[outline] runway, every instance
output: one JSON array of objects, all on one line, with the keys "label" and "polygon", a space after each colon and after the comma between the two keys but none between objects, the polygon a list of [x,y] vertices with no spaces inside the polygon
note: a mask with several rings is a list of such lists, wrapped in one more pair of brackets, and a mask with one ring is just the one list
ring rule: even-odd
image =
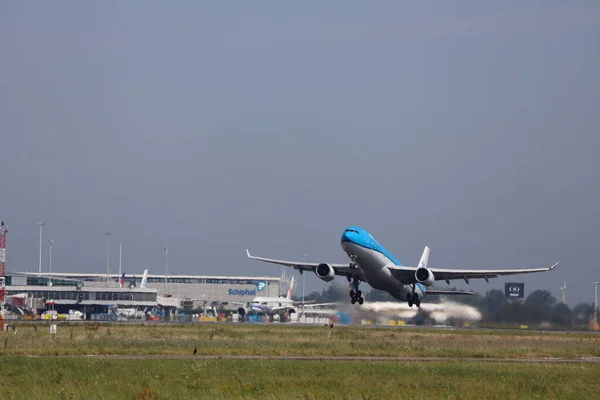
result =
[{"label": "runway", "polygon": [[325,356],[266,356],[244,355],[66,355],[60,356],[44,355],[40,356],[36,355],[14,356],[14,357],[35,358],[82,358],[112,360],[277,360],[310,361],[351,361],[374,362],[469,362],[508,363],[552,363],[573,364],[600,363],[600,357],[587,357],[572,359],[550,358],[472,358],[450,357],[399,357]]},{"label": "runway", "polygon": [[[559,334],[576,334],[583,333],[600,335],[600,331],[593,331],[585,329],[562,329],[531,327],[526,329],[514,327],[477,326],[461,327],[442,325],[409,325],[395,326],[384,324],[337,324],[336,328],[390,329],[389,330],[413,329],[424,330],[422,329],[457,331],[495,331],[518,332],[529,332]],[[106,321],[84,320],[65,320],[59,321],[59,325],[83,325],[90,324],[111,325],[164,326],[189,325],[190,326],[213,326],[217,325],[240,326],[256,326],[283,327],[287,326],[302,327],[320,327],[324,324],[316,323],[256,323],[222,322],[202,322],[180,321]],[[49,320],[32,320],[30,321],[17,321],[22,326],[41,324],[48,324]]]}]

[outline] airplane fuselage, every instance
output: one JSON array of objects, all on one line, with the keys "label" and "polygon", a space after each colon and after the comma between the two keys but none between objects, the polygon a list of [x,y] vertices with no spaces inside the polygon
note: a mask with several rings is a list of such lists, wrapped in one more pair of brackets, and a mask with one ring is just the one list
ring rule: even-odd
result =
[{"label": "airplane fuselage", "polygon": [[[365,230],[355,227],[350,227],[344,231],[341,240],[341,245],[344,251],[348,256],[362,272],[365,280],[372,288],[385,291],[389,293],[395,298],[402,301],[407,301],[407,294],[412,294],[413,286],[404,284],[395,278],[386,266],[403,266],[398,260],[380,244]],[[425,297],[425,289],[423,285],[417,283],[415,287],[415,293],[420,300]]]},{"label": "airplane fuselage", "polygon": [[284,297],[278,297],[280,298],[272,297],[255,297],[250,303],[250,309],[254,311],[261,312],[270,312],[274,309],[284,307],[293,307],[293,301]]}]

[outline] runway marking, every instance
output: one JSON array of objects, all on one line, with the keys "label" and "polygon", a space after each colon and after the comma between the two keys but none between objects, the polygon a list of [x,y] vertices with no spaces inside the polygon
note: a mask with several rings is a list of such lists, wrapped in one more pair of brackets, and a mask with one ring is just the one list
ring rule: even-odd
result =
[{"label": "runway marking", "polygon": [[246,355],[132,355],[24,355],[19,357],[32,358],[80,358],[101,359],[124,360],[184,360],[188,359],[211,360],[284,360],[307,361],[346,361],[381,362],[445,362],[449,361],[470,362],[520,363],[573,363],[577,364],[586,363],[600,363],[600,357],[587,357],[572,359],[550,358],[472,358],[450,357],[379,357],[357,356],[272,356]]}]

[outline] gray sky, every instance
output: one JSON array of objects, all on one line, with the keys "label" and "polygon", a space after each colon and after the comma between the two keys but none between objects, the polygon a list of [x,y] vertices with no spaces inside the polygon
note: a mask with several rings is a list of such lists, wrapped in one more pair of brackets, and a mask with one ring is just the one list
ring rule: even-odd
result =
[{"label": "gray sky", "polygon": [[[600,5],[597,1],[409,2],[237,2],[32,2],[5,1],[0,4],[0,215],[9,224],[7,269],[37,270],[38,218],[45,221],[44,242],[53,238],[53,271],[106,272],[106,231],[112,232],[113,270],[117,267],[117,240],[124,242],[123,266],[127,274],[163,273],[163,247],[168,244],[170,271],[183,274],[279,275],[281,268],[245,259],[246,246],[258,255],[295,259],[304,252],[311,261],[346,262],[338,240],[346,225],[365,227],[405,264],[415,265],[425,245],[431,246],[430,266],[449,268],[543,267],[562,261],[555,272],[464,285],[480,291],[503,287],[504,281],[525,281],[527,291],[547,287],[560,299],[559,285],[567,278],[569,304],[593,300],[593,280],[600,280],[600,163],[597,157],[600,140]],[[307,291],[326,286],[313,275],[306,276]]]}]

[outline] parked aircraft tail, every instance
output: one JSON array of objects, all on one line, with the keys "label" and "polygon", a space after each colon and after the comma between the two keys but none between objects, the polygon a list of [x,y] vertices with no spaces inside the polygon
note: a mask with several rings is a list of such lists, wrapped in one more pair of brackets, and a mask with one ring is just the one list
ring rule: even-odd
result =
[{"label": "parked aircraft tail", "polygon": [[143,273],[143,275],[140,286],[142,288],[146,288],[147,286],[147,281],[148,269],[145,269]]},{"label": "parked aircraft tail", "polygon": [[289,300],[293,299],[292,298],[294,286],[294,278],[293,275],[290,281],[290,285],[287,293],[287,297],[285,297]]}]

